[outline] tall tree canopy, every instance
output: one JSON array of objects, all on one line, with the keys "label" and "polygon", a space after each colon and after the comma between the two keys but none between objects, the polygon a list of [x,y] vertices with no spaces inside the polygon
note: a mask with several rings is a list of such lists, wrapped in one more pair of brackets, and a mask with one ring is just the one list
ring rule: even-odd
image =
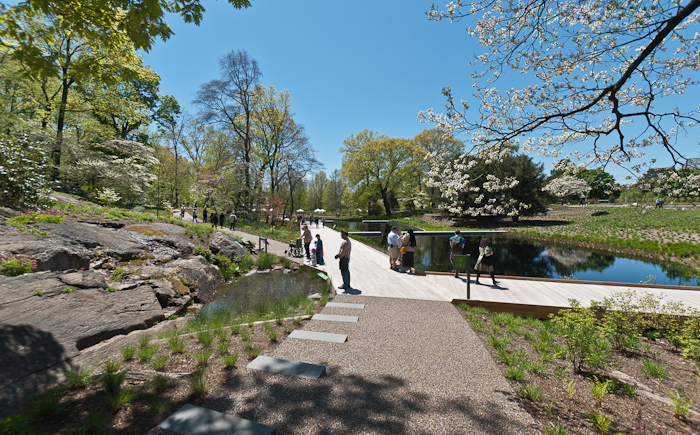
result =
[{"label": "tall tree canopy", "polygon": [[[51,25],[55,32],[67,32],[93,41],[106,48],[116,47],[113,37],[114,32],[124,32],[135,48],[149,50],[157,38],[164,40],[169,39],[173,32],[165,20],[166,14],[178,14],[188,23],[200,24],[205,10],[200,0],[154,0],[145,2],[140,0],[25,0],[11,6],[0,4],[0,47],[6,48],[14,45],[15,41],[28,41],[36,37],[25,32],[16,18],[20,15],[52,15],[60,18]],[[234,8],[239,9],[250,7],[250,0],[227,0]]]},{"label": "tall tree canopy", "polygon": [[[469,132],[475,139],[476,152],[494,152],[506,145],[523,141],[523,149],[557,157],[565,145],[590,140],[592,145],[589,151],[572,151],[572,157],[584,159],[589,165],[613,162],[625,166],[635,158],[643,155],[645,146],[663,147],[678,165],[687,159],[677,144],[681,135],[698,121],[697,103],[691,99],[674,98],[672,102],[686,105],[672,109],[660,108],[656,101],[664,97],[683,94],[695,81],[689,74],[700,69],[699,34],[697,30],[699,0],[596,0],[581,2],[576,0],[516,2],[500,0],[478,0],[473,3],[458,0],[450,2],[443,11],[433,5],[427,16],[432,20],[471,20],[468,35],[479,40],[487,52],[476,57],[473,63],[477,68],[472,76],[479,113],[471,113],[469,102],[456,100],[448,86],[442,91],[447,98],[446,114],[436,113],[431,109],[420,114],[426,120],[435,122],[443,129]],[[641,170],[640,166],[632,164],[630,169]]]}]

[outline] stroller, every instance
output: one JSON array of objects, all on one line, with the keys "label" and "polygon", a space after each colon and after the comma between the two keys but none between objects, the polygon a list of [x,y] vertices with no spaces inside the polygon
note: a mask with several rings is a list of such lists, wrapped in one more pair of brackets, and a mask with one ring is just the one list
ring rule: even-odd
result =
[{"label": "stroller", "polygon": [[303,257],[303,245],[302,240],[303,239],[299,238],[295,240],[297,241],[292,240],[289,244],[289,249],[284,252],[291,256],[296,257]]}]

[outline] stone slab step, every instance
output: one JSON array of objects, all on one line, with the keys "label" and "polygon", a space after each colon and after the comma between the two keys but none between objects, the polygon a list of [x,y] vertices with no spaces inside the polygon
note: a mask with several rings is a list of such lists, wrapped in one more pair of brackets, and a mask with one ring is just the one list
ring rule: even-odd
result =
[{"label": "stone slab step", "polygon": [[347,335],[341,334],[327,333],[311,331],[301,330],[295,330],[287,337],[292,338],[312,340],[332,342],[339,343],[343,343],[347,341]]},{"label": "stone slab step", "polygon": [[328,307],[348,308],[355,309],[363,309],[365,308],[365,304],[340,303],[341,302],[329,302],[325,305]]},{"label": "stone slab step", "polygon": [[359,316],[330,315],[322,314],[316,314],[312,316],[311,320],[337,321],[338,322],[351,322],[355,323],[359,321]]},{"label": "stone slab step", "polygon": [[246,366],[249,369],[253,369],[294,376],[310,379],[317,379],[325,373],[325,366],[280,359],[264,356],[259,356]]},{"label": "stone slab step", "polygon": [[275,428],[237,417],[189,404],[188,403],[157,426],[158,427],[183,435],[270,435],[275,433]]}]

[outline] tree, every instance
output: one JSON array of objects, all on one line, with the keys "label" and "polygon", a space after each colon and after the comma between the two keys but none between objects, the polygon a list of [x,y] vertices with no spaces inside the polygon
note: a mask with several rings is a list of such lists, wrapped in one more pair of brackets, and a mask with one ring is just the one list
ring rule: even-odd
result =
[{"label": "tree", "polygon": [[366,203],[381,198],[387,215],[391,215],[392,209],[391,203],[395,200],[396,194],[407,180],[411,179],[418,169],[419,163],[424,157],[424,151],[417,147],[412,140],[391,138],[368,130],[364,130],[355,136],[351,135],[343,142],[344,146],[339,149],[343,153],[342,164],[342,173],[347,180],[350,188],[354,190],[356,199]]},{"label": "tree", "polygon": [[566,175],[552,179],[543,189],[558,197],[562,198],[573,197],[582,198],[588,195],[591,190],[591,188],[585,180],[571,175]]},{"label": "tree", "polygon": [[[444,130],[466,132],[474,137],[477,152],[495,153],[504,147],[524,140],[523,149],[555,157],[561,153],[564,146],[590,140],[592,149],[582,152],[579,145],[570,157],[584,159],[589,166],[611,162],[624,165],[643,155],[644,147],[662,147],[677,165],[687,160],[675,143],[679,135],[698,122],[695,102],[687,98],[674,98],[678,103],[688,105],[669,110],[658,107],[657,100],[669,95],[681,95],[694,81],[687,72],[700,69],[698,45],[700,36],[693,27],[697,23],[700,0],[673,1],[669,0],[653,1],[635,0],[627,2],[596,1],[583,3],[575,0],[566,0],[551,4],[543,0],[525,3],[480,0],[473,4],[458,0],[449,3],[442,12],[433,5],[428,13],[429,19],[455,21],[483,14],[468,31],[470,37],[477,38],[487,51],[474,59],[478,69],[472,76],[479,113],[473,118],[466,100],[456,101],[449,86],[442,90],[447,99],[446,114],[435,113],[431,108],[419,115]],[[633,164],[631,169],[639,171],[642,166]],[[523,84],[518,89],[511,86],[516,82]]]},{"label": "tree", "polygon": [[324,208],[324,198],[329,182],[325,172],[323,171],[318,171],[310,181],[308,186],[309,198],[308,203],[310,208],[315,209],[320,208]]},{"label": "tree", "polygon": [[53,179],[58,180],[63,142],[63,138],[70,93],[74,85],[93,80],[103,81],[107,85],[115,85],[115,76],[128,77],[130,73],[129,62],[136,56],[132,46],[128,44],[122,32],[115,31],[111,34],[113,49],[105,50],[94,40],[81,38],[60,27],[63,18],[56,15],[38,16],[25,14],[17,17],[15,23],[21,31],[32,36],[28,39],[19,39],[10,47],[5,47],[6,51],[23,66],[23,80],[35,82],[41,90],[41,118],[42,128],[47,128],[49,124],[55,120],[56,137],[51,154]]},{"label": "tree", "polygon": [[493,215],[507,215],[517,221],[520,215],[532,215],[546,210],[545,199],[542,194],[544,186],[544,174],[542,164],[536,164],[526,155],[516,155],[512,148],[510,153],[501,157],[499,161],[475,158],[467,154],[463,154],[456,158],[446,155],[433,159],[428,185],[435,186],[441,194],[444,201],[443,207],[452,213],[475,216],[486,214]]},{"label": "tree", "polygon": [[[428,154],[457,157],[464,152],[464,142],[457,139],[448,132],[434,128],[424,130],[414,137],[414,143]],[[430,205],[439,202],[440,195],[434,187],[428,187],[426,193],[429,198],[424,198],[421,194],[422,188],[430,168],[430,159],[424,159],[419,170],[416,173],[418,184],[417,194],[415,202],[425,205]]]},{"label": "tree", "polygon": [[[115,41],[111,38],[115,31],[124,32],[135,48],[149,51],[157,37],[166,41],[174,33],[164,19],[166,14],[177,13],[188,23],[200,24],[205,10],[199,0],[177,0],[173,1],[157,0],[146,2],[134,0],[25,0],[11,6],[0,4],[0,47],[7,47],[14,41],[26,41],[32,39],[32,35],[24,33],[19,16],[44,14],[60,17],[52,26],[52,33],[67,32],[94,41],[100,45],[109,49],[115,48]],[[250,7],[250,0],[227,0],[237,9]]]},{"label": "tree", "polygon": [[591,188],[589,196],[600,199],[619,196],[619,187],[615,183],[614,177],[610,174],[601,169],[594,169],[590,170],[583,170],[576,173],[575,176],[585,181]]},{"label": "tree", "polygon": [[326,190],[326,203],[330,211],[337,211],[341,209],[343,205],[342,201],[345,188],[345,183],[339,170],[335,169],[331,174],[329,178]]},{"label": "tree", "polygon": [[244,205],[249,209],[252,205],[254,179],[251,178],[253,151],[253,116],[258,104],[259,94],[255,89],[259,82],[262,75],[257,62],[244,50],[230,52],[220,60],[222,78],[218,80],[213,80],[202,85],[193,102],[202,108],[201,116],[205,121],[226,126],[231,129],[242,146],[244,169]]}]

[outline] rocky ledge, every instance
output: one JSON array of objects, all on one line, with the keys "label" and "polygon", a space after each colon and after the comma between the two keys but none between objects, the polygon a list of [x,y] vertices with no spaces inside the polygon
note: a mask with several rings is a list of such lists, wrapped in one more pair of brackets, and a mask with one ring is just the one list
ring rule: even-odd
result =
[{"label": "rocky ledge", "polygon": [[[0,208],[0,255],[24,255],[36,261],[38,272],[14,277],[0,276],[0,384],[0,417],[9,414],[16,405],[61,379],[61,375],[73,366],[72,360],[84,350],[107,339],[139,329],[145,329],[183,309],[194,299],[207,299],[223,282],[219,269],[200,256],[193,255],[194,245],[181,226],[162,223],[138,224],[134,225],[76,222],[57,224],[30,223],[26,226],[49,234],[35,235],[22,232],[5,224],[3,219],[12,213]],[[217,233],[204,242],[213,252],[235,258],[248,251],[233,236]]]}]

